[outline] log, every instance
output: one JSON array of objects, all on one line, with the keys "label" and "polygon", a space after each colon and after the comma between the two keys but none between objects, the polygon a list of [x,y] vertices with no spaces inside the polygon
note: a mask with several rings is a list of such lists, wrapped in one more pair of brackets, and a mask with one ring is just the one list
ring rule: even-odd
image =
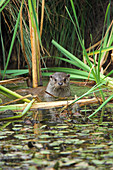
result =
[{"label": "log", "polygon": [[[66,106],[74,102],[74,100],[70,100],[68,101],[56,101],[46,102],[42,102],[34,103],[31,108],[30,110],[35,109],[48,109],[58,107]],[[94,98],[96,97],[89,99],[82,99],[74,103],[80,104],[78,105],[81,106],[92,104],[97,103],[101,104],[103,102],[101,98]],[[5,107],[6,106],[0,106],[0,111],[3,111],[8,109],[6,108],[16,111],[20,111],[21,109],[21,111],[27,106],[26,102],[25,104],[19,104],[9,105]],[[112,101],[113,101],[113,99],[109,100]],[[106,97],[105,100],[107,99]]]},{"label": "log", "polygon": [[[60,107],[68,105],[72,103],[73,103],[74,100],[70,100],[68,101],[56,101],[46,102],[34,103],[32,107],[30,108],[33,109],[39,108],[48,109],[58,107]],[[102,103],[102,99],[100,98],[94,98],[96,97],[89,99],[82,99],[74,103],[76,103],[80,105],[78,106],[90,105],[88,104],[100,103],[98,104]]]},{"label": "log", "polygon": [[0,81],[0,85],[8,84],[15,83],[22,81],[26,81],[28,78],[29,77],[23,78],[25,77],[20,77],[18,78],[17,78],[5,80]]}]

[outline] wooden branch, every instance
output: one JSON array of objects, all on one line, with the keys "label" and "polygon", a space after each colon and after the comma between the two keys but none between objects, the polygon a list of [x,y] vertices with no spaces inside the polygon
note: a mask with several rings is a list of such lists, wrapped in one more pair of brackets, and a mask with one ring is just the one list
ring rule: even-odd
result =
[{"label": "wooden branch", "polygon": [[70,81],[71,84],[75,84],[81,86],[92,86],[96,84],[96,82],[94,81],[87,81],[83,82],[75,81]]},{"label": "wooden branch", "polygon": [[5,80],[0,81],[0,85],[13,83],[20,82],[22,79],[24,81],[28,79],[28,77],[24,78],[25,77],[20,77],[18,78],[17,78]]},{"label": "wooden branch", "polygon": [[[58,101],[44,102],[34,103],[31,108],[30,110],[35,109],[47,109],[59,107],[66,106],[72,103],[73,103],[74,100],[70,100],[68,101]],[[82,99],[74,103],[80,104],[78,105],[81,106],[97,103],[102,103],[102,99],[100,98],[98,98],[98,99],[94,97],[95,98],[89,99]],[[10,109],[16,111],[23,110],[26,106],[28,104],[13,104],[15,105],[10,105]],[[0,106],[0,110],[2,111],[7,109],[3,106]]]},{"label": "wooden branch", "polygon": [[[48,109],[57,107],[61,107],[72,103],[74,100],[70,100],[68,101],[54,101],[48,102],[34,103],[32,107],[30,108],[33,109],[39,108]],[[78,105],[82,106],[87,105],[95,103],[102,103],[102,99],[100,98],[98,98],[98,99],[94,97],[95,98],[89,99],[82,99],[74,103],[80,104]]]},{"label": "wooden branch", "polygon": [[[70,100],[68,101],[60,101],[44,102],[34,103],[31,108],[30,110],[35,109],[48,109],[52,108],[65,106],[70,104],[73,103],[74,100]],[[80,104],[78,105],[80,106],[88,105],[96,103],[101,104],[103,102],[101,98],[94,98],[96,97],[89,99],[82,99],[74,103]],[[27,105],[28,104],[13,104],[15,105],[10,105],[10,109],[16,112],[22,110],[20,111],[24,110]],[[2,112],[8,109],[4,106],[0,106],[0,112]],[[113,98],[109,101],[112,102],[113,102]],[[104,99],[107,100],[107,97]],[[8,108],[9,110],[9,106],[8,104]]]}]

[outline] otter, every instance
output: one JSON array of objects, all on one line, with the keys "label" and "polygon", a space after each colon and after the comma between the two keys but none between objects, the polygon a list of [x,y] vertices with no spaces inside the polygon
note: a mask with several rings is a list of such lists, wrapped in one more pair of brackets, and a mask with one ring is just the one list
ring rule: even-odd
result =
[{"label": "otter", "polygon": [[[16,92],[20,92],[20,94],[27,94],[31,93],[33,95],[37,95],[43,100],[48,101],[52,101],[56,99],[52,96],[59,97],[67,97],[71,96],[70,87],[70,74],[67,74],[63,72],[55,72],[54,74],[50,75],[50,79],[48,84],[47,87],[42,87],[34,88],[17,90]],[[46,90],[49,93],[45,93]],[[49,95],[50,94],[52,95]]]},{"label": "otter", "polygon": [[[45,91],[49,93],[45,93],[44,97],[46,102],[47,100],[48,102],[53,101],[55,100],[54,96],[61,97],[67,97],[71,96],[70,83],[70,74],[67,74],[63,72],[55,72],[54,74],[50,75],[50,79],[46,89],[47,90]],[[52,108],[51,110],[50,108],[50,113],[53,115],[57,114],[58,112],[56,108]],[[78,104],[74,104],[72,108],[73,113],[79,109],[79,108]],[[50,94],[52,95],[49,95]]]},{"label": "otter", "polygon": [[56,96],[59,97],[69,97],[71,95],[70,88],[70,75],[63,72],[55,72],[54,74],[50,75],[50,79],[46,89],[47,92],[50,93],[52,95],[47,94],[46,92],[44,96],[46,98],[52,97],[51,98],[53,97],[50,95]]}]

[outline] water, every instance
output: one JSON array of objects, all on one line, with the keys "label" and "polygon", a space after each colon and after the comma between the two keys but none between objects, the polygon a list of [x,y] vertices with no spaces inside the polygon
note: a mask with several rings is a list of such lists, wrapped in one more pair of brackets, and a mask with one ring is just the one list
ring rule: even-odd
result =
[{"label": "water", "polygon": [[[112,108],[106,108],[103,118],[103,122],[99,125],[100,115],[99,111],[91,121],[87,117],[96,109],[94,108],[99,106],[90,105],[81,108],[80,114],[72,113],[72,110],[66,110],[61,113],[57,109],[52,110],[38,109],[28,112],[26,116],[21,119],[13,121],[8,121],[0,122],[0,165],[1,169],[26,169],[24,170],[31,169],[67,169],[71,170],[76,169],[86,169],[90,170],[101,169],[112,169],[113,165],[113,125],[112,121],[113,119],[112,112]],[[75,87],[76,90],[80,93],[81,90],[79,90]],[[72,89],[74,93],[74,88],[72,88]]]}]

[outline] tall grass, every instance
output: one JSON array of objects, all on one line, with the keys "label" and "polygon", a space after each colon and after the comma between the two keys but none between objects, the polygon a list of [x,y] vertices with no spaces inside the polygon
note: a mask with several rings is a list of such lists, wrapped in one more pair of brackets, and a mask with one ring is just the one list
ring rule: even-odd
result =
[{"label": "tall grass", "polygon": [[[4,78],[9,62],[14,44],[16,38],[17,38],[22,48],[23,53],[29,70],[29,74],[33,79],[33,87],[35,87],[42,84],[41,79],[41,72],[40,53],[40,49],[43,52],[42,44],[41,39],[43,25],[44,11],[44,0],[42,0],[41,4],[42,6],[41,10],[42,14],[41,17],[41,21],[40,21],[38,13],[38,11],[39,5],[38,1],[29,0],[27,5],[26,1],[23,0],[18,3],[16,3],[16,0],[15,0],[13,6],[11,1],[6,1],[8,2],[2,1],[4,2],[0,4],[2,6],[1,11],[5,10],[5,9],[10,11],[11,15],[14,19],[16,22],[15,27],[14,25],[14,30],[11,42],[7,59],[6,63],[4,62],[4,69],[3,78]],[[1,35],[2,47],[2,51],[4,51],[4,46],[2,36],[2,34]],[[29,26],[28,24],[28,20],[26,20],[26,16],[23,12],[27,11],[26,14],[28,15],[27,19],[29,19]],[[20,35],[17,33],[20,28],[21,39],[20,40]],[[10,10],[7,6],[9,2]],[[3,62],[4,60],[5,62],[5,57],[4,55]],[[31,55],[32,59],[31,61],[30,57]],[[39,23],[40,25],[40,30],[39,27]],[[31,65],[32,67],[32,72],[31,69]],[[0,31],[1,34],[2,32],[3,31]],[[11,23],[13,22],[11,21],[10,21]]]},{"label": "tall grass", "polygon": [[[96,83],[98,83],[102,81],[105,81],[105,85],[107,82],[109,86],[113,86],[113,82],[112,78],[110,78],[102,74],[101,69],[102,66],[104,62],[102,62],[104,56],[108,55],[108,52],[113,49],[113,46],[111,46],[113,42],[113,33],[112,35],[113,30],[113,26],[108,30],[105,33],[105,38],[103,38],[104,36],[104,29],[103,32],[99,50],[94,50],[93,48],[93,51],[88,53],[87,52],[84,45],[82,36],[80,30],[79,24],[78,21],[77,16],[74,5],[72,0],[70,0],[75,19],[75,22],[73,19],[68,9],[66,8],[67,11],[75,29],[80,43],[83,51],[83,57],[85,57],[86,63],[85,63],[72,54],[61,46],[56,41],[52,40],[52,42],[63,54],[67,58],[60,57],[56,57],[56,58],[67,62],[83,70],[83,71],[76,69],[74,69],[66,68],[66,72],[71,72],[73,78],[80,78],[77,76],[81,76],[80,79],[86,79],[87,76],[87,79],[96,81]],[[110,9],[110,3],[107,8],[105,17],[104,26],[105,28],[106,19],[107,21],[108,12]],[[63,68],[53,68],[56,70],[63,70]],[[93,63],[89,56],[93,55]],[[54,70],[50,68],[49,68],[49,70]],[[112,71],[109,73],[110,75],[113,71]],[[98,55],[98,61],[97,58],[97,53]]]},{"label": "tall grass", "polygon": [[[2,25],[1,26],[1,32],[0,36],[3,37],[2,50],[3,55],[4,71],[4,75],[6,72],[7,68],[11,62],[11,57],[15,56],[14,57],[17,63],[18,67],[18,69],[20,68],[20,64],[21,62],[21,67],[22,69],[25,64],[25,59],[23,59],[23,57],[20,48],[21,50],[20,46],[22,47],[20,36],[20,32],[19,31],[21,30],[20,25],[20,11],[23,5],[22,4],[21,6],[22,2],[21,0],[17,1],[16,0],[14,1],[3,1],[5,2],[2,6],[0,10],[1,10]],[[31,55],[31,50],[29,28],[25,21],[26,15],[27,14],[24,14],[22,19],[24,24],[24,31],[23,29],[24,35],[24,41],[26,53],[27,58],[29,62],[30,68],[32,65],[30,57]],[[25,11],[25,5],[23,10]],[[4,78],[3,71],[2,73],[2,74]],[[11,67],[13,65],[10,65],[10,69]],[[5,35],[4,33],[5,30]],[[7,43],[6,41],[7,38]],[[3,36],[4,34],[4,38]],[[19,73],[19,70],[18,71]]]},{"label": "tall grass", "polygon": [[39,29],[39,23],[38,10],[37,10],[39,5],[38,1],[28,0],[29,9],[28,16],[29,14],[29,19],[30,35],[31,43],[32,59],[32,71],[33,83],[33,87],[37,87],[37,85],[41,85],[42,84],[41,79],[41,71],[40,54],[40,45],[42,50],[43,50],[42,46],[41,37],[43,25],[44,9],[44,0],[42,2],[42,14],[40,30]]},{"label": "tall grass", "polygon": [[[42,44],[44,45],[44,49],[46,49],[46,55],[59,56],[61,55],[51,43],[52,38],[53,39],[57,41],[62,46],[67,49],[72,53],[79,58],[80,58],[82,53],[82,49],[79,42],[77,38],[76,32],[74,28],[70,19],[69,20],[68,14],[66,11],[65,6],[67,7],[73,17],[73,13],[71,8],[70,1],[56,1],[56,0],[52,2],[49,0],[45,2],[45,6],[44,9],[45,13],[43,25]],[[93,43],[100,38],[100,34],[101,27],[97,27],[96,29],[95,22],[100,23],[100,21],[102,26],[102,20],[106,3],[105,3],[101,0],[99,2],[95,1],[90,1],[84,0],[86,1],[74,1],[74,4],[76,7],[78,18],[80,22],[80,26],[81,34],[87,47],[90,41],[90,37],[89,36],[88,31],[92,30],[94,35],[92,42]],[[2,18],[4,19],[4,23],[6,23],[6,25],[9,25],[5,31],[6,31],[6,35],[12,32],[15,27],[15,21],[17,20],[17,16],[19,12],[20,5],[22,1],[20,0],[16,1],[18,0],[11,1],[7,0],[9,1],[1,1],[1,9],[0,7]],[[22,19],[23,23],[22,25],[23,29],[25,49],[25,53],[28,61],[31,69],[32,65],[31,59],[32,53],[31,51],[30,34],[28,22],[28,13],[26,5],[24,3],[23,8]],[[54,60],[53,58],[49,58],[49,62],[53,63],[54,61],[55,65],[61,66],[62,62],[58,60]],[[20,39],[19,30],[19,29],[22,30],[20,26],[19,24],[18,31],[19,32],[15,35],[17,36],[16,44],[18,39],[21,46],[23,45]],[[39,18],[40,20],[42,2],[40,1],[38,8],[39,10]],[[46,59],[42,57],[43,55],[44,54],[40,53],[41,57],[44,60],[42,61],[44,68],[46,65],[44,62]],[[24,58],[23,60],[21,52],[20,50],[21,58],[21,62],[25,63]],[[101,13],[99,13],[99,12],[98,8],[102,8]],[[22,69],[22,64],[18,64]],[[23,1],[27,4],[28,6],[27,1]],[[96,14],[97,18],[94,18]],[[10,31],[10,25],[12,26]],[[7,54],[6,56],[3,58],[7,58]],[[97,8],[94,8],[95,5]],[[7,48],[6,45],[4,48]],[[17,53],[19,54],[18,50]],[[10,37],[10,35],[7,36]],[[39,24],[40,26],[40,21]],[[2,50],[3,51],[3,47]]]}]

